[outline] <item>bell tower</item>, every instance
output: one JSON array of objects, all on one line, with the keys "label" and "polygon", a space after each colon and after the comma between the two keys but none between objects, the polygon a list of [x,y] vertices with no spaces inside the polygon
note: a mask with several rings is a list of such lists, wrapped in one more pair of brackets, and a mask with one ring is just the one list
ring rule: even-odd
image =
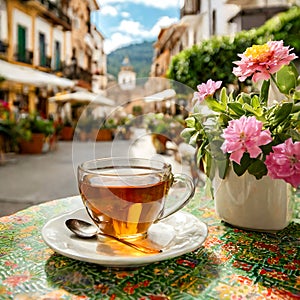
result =
[{"label": "bell tower", "polygon": [[131,64],[128,56],[126,56],[123,60],[120,70],[118,74],[118,83],[123,90],[129,90],[135,88],[136,82],[136,74],[132,65]]}]

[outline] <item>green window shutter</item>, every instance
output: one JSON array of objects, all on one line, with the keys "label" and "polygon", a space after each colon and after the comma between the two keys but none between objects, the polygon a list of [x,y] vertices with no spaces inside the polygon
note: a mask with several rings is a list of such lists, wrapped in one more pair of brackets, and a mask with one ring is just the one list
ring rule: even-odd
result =
[{"label": "green window shutter", "polygon": [[26,29],[24,26],[18,25],[18,37],[17,52],[18,60],[22,62],[26,62]]},{"label": "green window shutter", "polygon": [[58,70],[59,70],[61,66],[60,67],[61,57],[61,45],[59,41],[56,41],[55,44],[55,69]]},{"label": "green window shutter", "polygon": [[40,66],[46,66],[46,50],[45,35],[43,33],[39,33],[39,52],[40,62]]}]

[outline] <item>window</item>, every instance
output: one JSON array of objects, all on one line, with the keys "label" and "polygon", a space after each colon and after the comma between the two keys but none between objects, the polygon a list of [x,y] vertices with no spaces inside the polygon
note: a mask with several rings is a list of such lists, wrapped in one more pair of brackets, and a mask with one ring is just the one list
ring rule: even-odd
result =
[{"label": "window", "polygon": [[18,34],[17,51],[17,60],[21,62],[27,62],[26,59],[26,27],[22,26],[23,25],[18,25],[18,31],[17,36]]},{"label": "window", "polygon": [[55,50],[54,56],[55,54],[54,59],[55,59],[54,64],[54,70],[60,70],[61,68],[61,45],[59,41],[55,41],[55,48],[54,52]]},{"label": "window", "polygon": [[42,66],[46,67],[46,51],[45,34],[43,33],[39,33],[39,65]]},{"label": "window", "polygon": [[216,10],[213,10],[212,13],[212,35],[216,35]]}]

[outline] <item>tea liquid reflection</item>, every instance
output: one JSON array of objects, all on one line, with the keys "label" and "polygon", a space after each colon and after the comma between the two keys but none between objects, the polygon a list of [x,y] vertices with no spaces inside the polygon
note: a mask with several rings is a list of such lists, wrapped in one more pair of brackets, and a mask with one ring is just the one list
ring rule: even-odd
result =
[{"label": "tea liquid reflection", "polygon": [[[150,226],[159,216],[162,212],[164,204],[165,198],[171,185],[171,178],[163,178],[158,174],[150,174],[152,170],[149,168],[113,168],[114,167],[101,170],[101,177],[94,174],[84,175],[82,180],[79,184],[80,193],[86,206],[97,225],[104,232],[122,238],[126,238],[129,236],[136,239],[145,237]],[[133,172],[136,176],[124,176],[124,173],[130,174]],[[144,174],[150,173],[146,176],[138,176],[139,173]],[[121,177],[115,176],[116,172],[123,175]]]}]

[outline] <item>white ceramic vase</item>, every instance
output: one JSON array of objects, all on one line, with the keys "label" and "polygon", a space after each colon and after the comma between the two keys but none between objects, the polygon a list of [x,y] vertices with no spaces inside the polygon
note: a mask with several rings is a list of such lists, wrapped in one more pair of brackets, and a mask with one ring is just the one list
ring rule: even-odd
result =
[{"label": "white ceramic vase", "polygon": [[238,177],[231,168],[225,179],[215,178],[214,183],[214,187],[215,207],[217,215],[226,222],[234,226],[241,228],[259,231],[277,231],[286,227],[290,222],[292,218],[293,205],[292,196],[292,187],[283,180],[276,180],[272,179],[268,176],[264,176],[262,179],[258,180],[247,172],[243,175]]}]

